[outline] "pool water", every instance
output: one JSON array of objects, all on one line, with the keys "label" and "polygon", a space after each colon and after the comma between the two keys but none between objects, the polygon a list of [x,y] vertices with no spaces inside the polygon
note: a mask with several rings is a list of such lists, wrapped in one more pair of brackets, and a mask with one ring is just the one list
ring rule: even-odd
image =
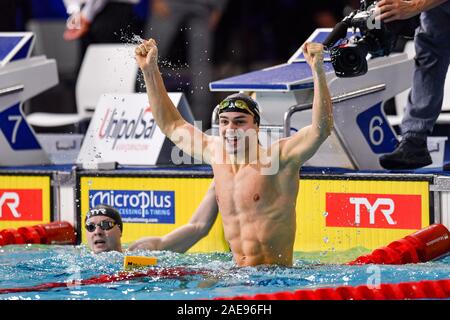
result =
[{"label": "pool water", "polygon": [[[323,252],[309,253],[295,252],[294,257],[294,264],[293,268],[265,266],[237,268],[230,253],[193,254],[195,253],[181,254],[163,251],[135,251],[131,255],[157,256],[158,260],[158,268],[182,267],[188,270],[206,270],[206,273],[167,278],[154,276],[133,279],[125,281],[92,285],[82,285],[31,292],[0,294],[0,299],[41,299],[46,300],[73,299],[77,300],[86,299],[139,300],[168,299],[207,299],[283,291],[294,291],[300,289],[315,289],[321,287],[333,287],[345,285],[355,285],[428,280],[450,279],[450,255],[432,262],[399,266],[375,265],[348,266],[338,264],[349,261],[370,251],[362,248],[357,248],[343,252]],[[124,253],[112,252],[93,255],[87,247],[31,245],[0,247],[0,289],[33,286],[49,282],[67,282],[73,280],[85,279],[105,274],[114,274],[123,270]]]}]

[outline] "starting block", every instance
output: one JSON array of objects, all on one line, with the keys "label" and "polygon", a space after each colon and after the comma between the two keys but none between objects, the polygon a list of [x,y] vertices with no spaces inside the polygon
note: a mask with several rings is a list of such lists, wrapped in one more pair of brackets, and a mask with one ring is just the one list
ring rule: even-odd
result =
[{"label": "starting block", "polygon": [[51,162],[47,153],[42,147],[34,131],[27,121],[22,108],[23,102],[52,87],[58,83],[58,76],[56,63],[55,59],[48,59],[44,56],[30,57],[34,42],[34,36],[31,32],[17,33],[0,33],[0,147],[1,153],[0,166],[39,165],[47,164]]}]

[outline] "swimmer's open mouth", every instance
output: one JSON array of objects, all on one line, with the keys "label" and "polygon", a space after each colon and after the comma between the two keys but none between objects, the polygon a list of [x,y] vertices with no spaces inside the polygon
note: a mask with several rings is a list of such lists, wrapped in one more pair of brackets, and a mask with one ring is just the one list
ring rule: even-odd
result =
[{"label": "swimmer's open mouth", "polygon": [[94,241],[94,243],[95,245],[99,244],[103,244],[107,243],[103,240],[98,240]]},{"label": "swimmer's open mouth", "polygon": [[228,143],[233,143],[238,141],[238,137],[227,137],[226,140]]},{"label": "swimmer's open mouth", "polygon": [[238,134],[225,134],[224,139],[225,137],[225,140],[229,143],[233,143],[238,141],[239,139],[240,141],[241,136]]}]

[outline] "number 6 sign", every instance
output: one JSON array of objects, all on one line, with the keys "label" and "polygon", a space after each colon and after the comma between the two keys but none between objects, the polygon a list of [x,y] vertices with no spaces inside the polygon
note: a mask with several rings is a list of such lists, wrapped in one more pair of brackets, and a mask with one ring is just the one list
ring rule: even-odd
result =
[{"label": "number 6 sign", "polygon": [[356,119],[358,126],[374,154],[380,154],[389,153],[395,150],[397,140],[384,115],[381,110],[381,103],[378,103],[358,115]]}]

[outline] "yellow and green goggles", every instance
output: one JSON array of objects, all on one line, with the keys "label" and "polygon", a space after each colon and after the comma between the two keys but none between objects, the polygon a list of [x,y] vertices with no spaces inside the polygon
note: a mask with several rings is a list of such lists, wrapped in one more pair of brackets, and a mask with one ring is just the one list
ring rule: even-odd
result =
[{"label": "yellow and green goggles", "polygon": [[238,112],[242,110],[242,112],[247,113],[253,116],[259,124],[259,113],[257,109],[255,108],[251,108],[246,101],[239,99],[235,99],[237,100],[225,100],[220,103],[218,112],[219,114],[225,111],[225,109],[232,109]]},{"label": "yellow and green goggles", "polygon": [[237,108],[239,109],[249,111],[247,112],[253,116],[255,116],[255,113],[251,110],[246,102],[242,100],[223,100],[219,105],[219,112],[225,109],[230,108]]}]

